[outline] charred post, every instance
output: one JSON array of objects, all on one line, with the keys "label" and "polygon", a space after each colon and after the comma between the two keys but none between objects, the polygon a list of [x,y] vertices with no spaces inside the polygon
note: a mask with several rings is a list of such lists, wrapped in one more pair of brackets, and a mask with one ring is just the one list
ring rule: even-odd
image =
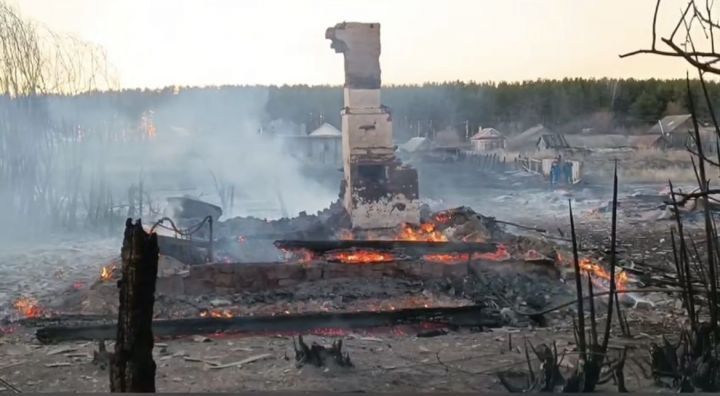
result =
[{"label": "charred post", "polygon": [[154,343],[152,327],[154,297],[157,275],[159,252],[156,234],[148,234],[144,231],[140,219],[133,224],[131,219],[127,219],[122,250],[122,279],[118,281],[119,293],[119,308],[115,349],[110,366],[110,392],[155,392],[155,379],[156,365],[152,356]]}]

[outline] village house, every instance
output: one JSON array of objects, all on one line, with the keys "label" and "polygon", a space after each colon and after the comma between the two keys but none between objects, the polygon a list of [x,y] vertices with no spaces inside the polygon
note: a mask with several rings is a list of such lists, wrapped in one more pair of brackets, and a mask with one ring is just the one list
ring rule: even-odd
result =
[{"label": "village house", "polygon": [[429,154],[427,158],[432,160],[447,161],[457,161],[461,156],[463,151],[470,148],[470,144],[462,139],[457,131],[451,128],[446,128],[436,133],[432,142]]},{"label": "village house", "polygon": [[410,158],[422,155],[431,149],[431,143],[429,139],[425,137],[413,137],[406,142],[398,146],[398,154],[406,158]]},{"label": "village house", "polygon": [[493,128],[479,128],[479,131],[474,135],[471,138],[472,149],[477,152],[484,152],[503,149],[505,148],[505,138],[500,132]]},{"label": "village house", "polygon": [[668,146],[672,148],[684,148],[688,145],[690,137],[689,133],[693,128],[691,114],[684,114],[682,115],[675,115],[665,116],[660,120],[648,131],[647,135],[657,135],[664,136]]},{"label": "village house", "polygon": [[538,140],[542,135],[554,133],[542,125],[540,124],[527,129],[518,135],[508,138],[506,144],[506,149],[510,151],[523,152],[529,152],[536,151]]},{"label": "village house", "polygon": [[307,135],[292,135],[286,137],[287,148],[292,155],[308,165],[340,167],[342,164],[342,132],[329,123],[324,123]]},{"label": "village house", "polygon": [[553,151],[557,153],[560,153],[570,149],[570,145],[565,138],[564,135],[558,134],[546,134],[539,137],[537,141],[536,146],[538,151]]},{"label": "village house", "polygon": [[[658,121],[648,132],[646,136],[660,136],[663,138],[656,142],[657,148],[668,149],[685,149],[689,147],[695,147],[694,127],[691,114],[685,114],[683,115],[677,115],[667,116]],[[717,148],[717,135],[714,128],[701,124],[699,126],[699,134],[705,152],[715,152]]]}]

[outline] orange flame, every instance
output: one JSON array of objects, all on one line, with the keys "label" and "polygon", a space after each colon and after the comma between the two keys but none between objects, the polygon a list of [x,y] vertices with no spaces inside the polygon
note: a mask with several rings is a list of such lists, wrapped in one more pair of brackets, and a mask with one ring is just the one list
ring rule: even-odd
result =
[{"label": "orange flame", "polygon": [[[589,258],[583,258],[579,260],[579,266],[582,271],[593,276],[596,279],[601,279],[607,283],[602,287],[606,287],[610,280],[610,272],[602,266]],[[618,290],[625,290],[629,282],[629,275],[624,271],[618,271],[615,276],[616,284]],[[560,264],[572,265],[570,261],[565,260],[561,253],[557,251],[557,259]]]},{"label": "orange flame", "polygon": [[395,239],[398,240],[419,241],[430,242],[447,242],[448,238],[443,233],[436,229],[436,225],[432,223],[423,223],[417,228],[408,223],[404,224],[402,229]]},{"label": "orange flame", "polygon": [[112,264],[114,265],[103,266],[101,270],[100,276],[100,280],[104,282],[109,282],[112,278],[113,273],[116,268],[116,265]]},{"label": "orange flame", "polygon": [[43,313],[42,309],[39,306],[37,300],[31,298],[23,297],[19,299],[14,303],[15,309],[21,313],[24,317],[29,318],[33,318],[40,317]]},{"label": "orange flame", "polygon": [[141,120],[141,127],[146,137],[151,139],[156,137],[157,133],[157,129],[152,118],[152,110],[148,113],[143,113]]},{"label": "orange flame", "polygon": [[[609,283],[610,279],[610,272],[603,267],[599,264],[595,262],[588,258],[584,258],[579,261],[579,265],[581,270],[589,274],[595,278],[599,278]],[[625,290],[629,279],[627,273],[623,271],[619,271],[621,272],[617,272],[615,277],[617,289],[620,290]]]},{"label": "orange flame", "polygon": [[369,250],[357,250],[359,251],[339,252],[328,254],[328,259],[331,260],[349,264],[367,264],[391,262],[395,260],[395,256],[391,253],[380,252]]},{"label": "orange flame", "polygon": [[199,313],[201,317],[222,318],[231,318],[234,316],[232,312],[228,310],[203,310]]}]

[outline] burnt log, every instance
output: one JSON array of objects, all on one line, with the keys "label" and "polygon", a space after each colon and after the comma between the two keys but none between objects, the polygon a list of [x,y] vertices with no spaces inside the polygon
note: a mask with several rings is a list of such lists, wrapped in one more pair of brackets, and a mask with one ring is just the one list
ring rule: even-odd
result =
[{"label": "burnt log", "polygon": [[498,250],[499,245],[495,243],[457,242],[431,242],[398,240],[400,241],[372,240],[278,240],[273,243],[278,249],[291,251],[296,250],[306,250],[321,255],[334,250],[366,249],[380,251],[391,251],[400,252],[410,256],[421,256],[425,254],[454,253],[492,253]]},{"label": "burnt log", "polygon": [[[115,327],[116,339],[114,352],[110,357],[110,392],[155,392],[155,379],[156,365],[152,356],[154,341],[152,321],[153,316],[154,296],[157,276],[159,253],[157,234],[148,234],[144,231],[140,219],[133,224],[131,219],[127,219],[121,255],[122,259],[122,278],[118,281],[119,293],[119,304],[118,321]],[[112,328],[100,339],[112,339]]]},{"label": "burnt log", "polygon": [[[385,311],[346,312],[336,313],[325,312],[270,316],[261,316],[222,318],[207,317],[184,319],[158,320],[153,322],[153,334],[158,337],[166,337],[221,333],[272,333],[285,332],[299,334],[312,332],[313,330],[330,328],[343,329],[354,329],[388,327],[402,325],[429,323],[444,325],[450,328],[462,327],[477,328],[492,328],[501,327],[504,323],[498,311],[484,306],[474,305],[461,307],[419,308]],[[97,324],[99,325],[43,327],[37,330],[36,336],[41,343],[48,343],[82,340],[98,340],[111,338],[114,328],[113,324]]]}]

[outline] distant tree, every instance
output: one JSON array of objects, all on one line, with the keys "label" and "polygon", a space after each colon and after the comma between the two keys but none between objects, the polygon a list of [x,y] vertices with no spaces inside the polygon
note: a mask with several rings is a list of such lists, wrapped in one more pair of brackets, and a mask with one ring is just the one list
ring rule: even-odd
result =
[{"label": "distant tree", "polygon": [[680,114],[687,113],[687,109],[680,103],[673,101],[668,101],[664,110],[663,115],[676,115]]},{"label": "distant tree", "polygon": [[654,94],[648,91],[643,91],[633,103],[630,109],[630,115],[637,120],[640,120],[646,122],[651,122],[659,118],[664,108],[663,104],[659,98]]}]

